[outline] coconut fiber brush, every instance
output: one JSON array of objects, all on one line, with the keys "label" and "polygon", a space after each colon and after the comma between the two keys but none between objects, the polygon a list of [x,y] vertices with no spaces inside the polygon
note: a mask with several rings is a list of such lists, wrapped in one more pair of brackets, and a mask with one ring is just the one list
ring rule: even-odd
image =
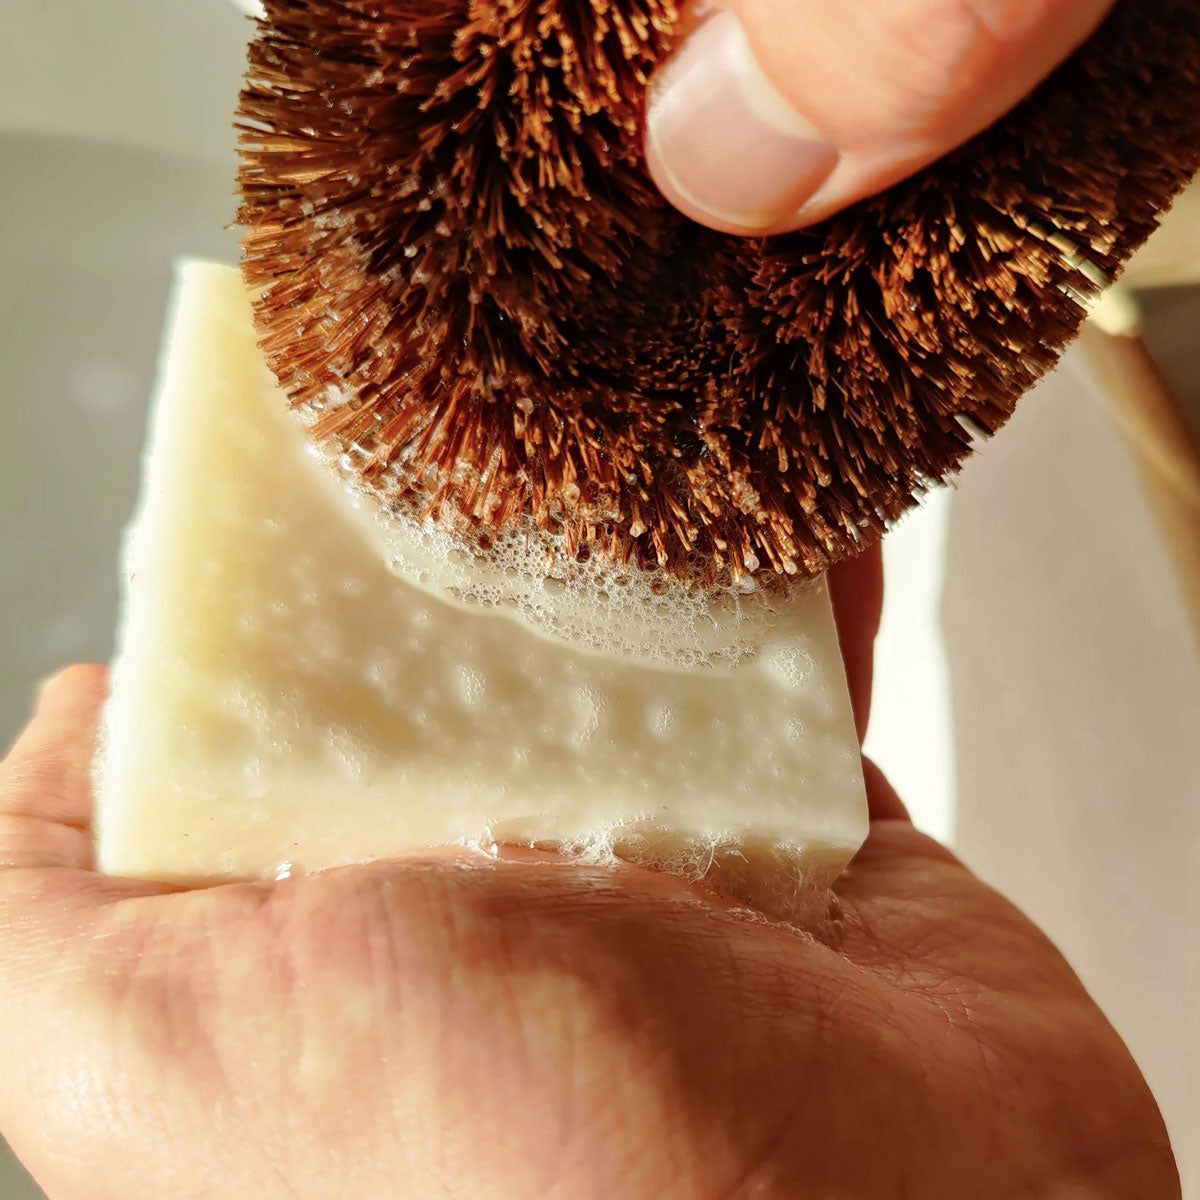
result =
[{"label": "coconut fiber brush", "polygon": [[268,360],[311,430],[386,507],[407,507],[481,541],[523,525],[552,533],[565,559],[585,555],[677,574],[815,573],[864,547],[1009,417],[1019,396],[1052,366],[1085,318],[1088,301],[1155,227],[1159,214],[1200,166],[1200,5],[1194,0],[1121,0],[1103,27],[1019,108],[954,154],[910,180],[814,228],[754,242],[711,232],[685,219],[660,199],[642,164],[640,131],[647,79],[672,47],[679,9],[669,0],[266,0],[240,110],[245,267]]}]

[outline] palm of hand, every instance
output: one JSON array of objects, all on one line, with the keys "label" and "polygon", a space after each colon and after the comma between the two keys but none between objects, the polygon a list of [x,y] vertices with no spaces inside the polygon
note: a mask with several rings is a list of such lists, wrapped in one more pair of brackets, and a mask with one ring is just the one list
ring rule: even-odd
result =
[{"label": "palm of hand", "polygon": [[680,881],[647,874],[460,856],[344,870],[306,879],[179,893],[95,877],[86,870],[86,738],[77,733],[103,683],[94,675],[58,685],[49,714],[5,765],[0,829],[0,995],[0,1125],[55,1200],[188,1196],[597,1198],[908,1197],[918,1200],[1178,1196],[1178,1186],[1158,1112],[1126,1050],[1054,949],[1019,913],[903,821],[882,821],[839,889],[833,917],[819,935],[806,935],[729,908]]}]

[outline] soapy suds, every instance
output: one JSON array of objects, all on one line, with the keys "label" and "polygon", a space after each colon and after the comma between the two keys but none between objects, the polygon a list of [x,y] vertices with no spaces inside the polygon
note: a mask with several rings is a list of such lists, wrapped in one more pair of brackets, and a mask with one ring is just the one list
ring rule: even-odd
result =
[{"label": "soapy suds", "polygon": [[[617,824],[580,839],[518,841],[523,848],[552,854],[561,863],[608,867],[631,865],[677,876],[749,906],[746,913],[810,929],[830,917],[830,888],[844,867],[846,855],[842,848],[770,841],[742,831],[725,835],[696,836],[656,825],[652,819]],[[464,840],[463,847],[496,858],[515,842],[502,826],[491,830],[489,838]]]},{"label": "soapy suds", "polygon": [[[496,534],[486,545],[466,543],[443,524],[419,512],[417,500],[400,503],[394,497],[415,494],[400,483],[406,471],[401,457],[375,485],[364,482],[354,458],[333,441],[310,448],[349,497],[360,524],[397,575],[428,593],[462,606],[493,608],[539,633],[606,656],[676,670],[728,672],[756,655],[794,596],[812,585],[808,579],[767,574],[717,582],[681,579],[664,572],[606,562],[598,555],[567,555],[564,535],[536,528],[528,519]],[[798,677],[806,670],[800,656],[787,661],[786,649],[777,669],[784,676]],[[302,422],[310,427],[322,413],[312,409],[299,411]],[[327,406],[348,402],[334,388]]]}]

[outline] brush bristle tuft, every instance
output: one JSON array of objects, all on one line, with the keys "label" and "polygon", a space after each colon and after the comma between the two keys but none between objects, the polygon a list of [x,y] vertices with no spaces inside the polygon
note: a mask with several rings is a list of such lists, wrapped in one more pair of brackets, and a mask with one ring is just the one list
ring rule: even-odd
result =
[{"label": "brush bristle tuft", "polygon": [[481,537],[522,520],[564,533],[565,549],[675,572],[812,574],[868,545],[927,489],[956,471],[979,432],[994,433],[1079,328],[1096,287],[1089,263],[1111,276],[1155,227],[1159,213],[1200,166],[1200,6],[1192,0],[1122,0],[1098,34],[1012,115],[927,172],[809,231],[749,242],[703,230],[663,204],[643,169],[640,128],[647,79],[670,49],[680,13],[669,0],[266,0],[240,110],[245,267],[267,356],[295,405],[308,413],[314,438],[337,447],[384,505],[411,504],[466,536]]}]

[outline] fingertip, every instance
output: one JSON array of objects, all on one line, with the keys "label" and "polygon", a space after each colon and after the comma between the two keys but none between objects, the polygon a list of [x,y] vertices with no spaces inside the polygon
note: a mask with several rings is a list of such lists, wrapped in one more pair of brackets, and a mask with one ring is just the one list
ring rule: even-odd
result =
[{"label": "fingertip", "polygon": [[873,640],[881,622],[884,595],[884,572],[881,542],[877,541],[856,557],[839,562],[830,569],[828,575],[835,611],[840,623],[845,625],[848,633],[856,631]]},{"label": "fingertip", "polygon": [[736,14],[719,8],[691,26],[672,55],[657,71],[648,91],[644,146],[647,169],[665,198],[691,219],[722,232],[761,237],[792,217],[831,175],[840,156],[837,148],[780,94],[760,68]]},{"label": "fingertip", "polygon": [[39,713],[61,709],[63,706],[92,701],[106,693],[109,669],[106,665],[95,663],[77,663],[58,669],[44,678],[38,686],[34,711]]},{"label": "fingertip", "polygon": [[98,664],[74,664],[55,670],[43,678],[35,687],[30,719],[0,760],[6,762],[15,755],[29,739],[33,731],[41,726],[45,718],[82,706],[87,709],[97,706],[107,691],[108,667]]},{"label": "fingertip", "polygon": [[828,578],[832,605],[859,739],[865,737],[869,715],[873,683],[874,645],[881,620],[884,586],[881,546],[876,544],[857,558],[837,564],[829,571]]},{"label": "fingertip", "polygon": [[922,0],[902,6],[891,0],[867,0],[849,5],[832,0],[722,0],[719,7],[689,13],[676,51],[658,68],[649,88],[644,141],[647,169],[666,199],[687,216],[720,232],[759,237],[801,229],[897,183],[963,144],[1016,105],[1098,26],[1112,0]]},{"label": "fingertip", "polygon": [[870,822],[899,821],[911,824],[911,816],[903,802],[880,768],[871,759],[863,757],[864,779],[867,793]]},{"label": "fingertip", "polygon": [[90,825],[92,804],[91,769],[102,707],[107,693],[108,669],[98,664],[78,664],[56,672],[45,681],[39,691],[33,716],[4,761],[0,779],[0,813],[25,816],[86,828]]}]

